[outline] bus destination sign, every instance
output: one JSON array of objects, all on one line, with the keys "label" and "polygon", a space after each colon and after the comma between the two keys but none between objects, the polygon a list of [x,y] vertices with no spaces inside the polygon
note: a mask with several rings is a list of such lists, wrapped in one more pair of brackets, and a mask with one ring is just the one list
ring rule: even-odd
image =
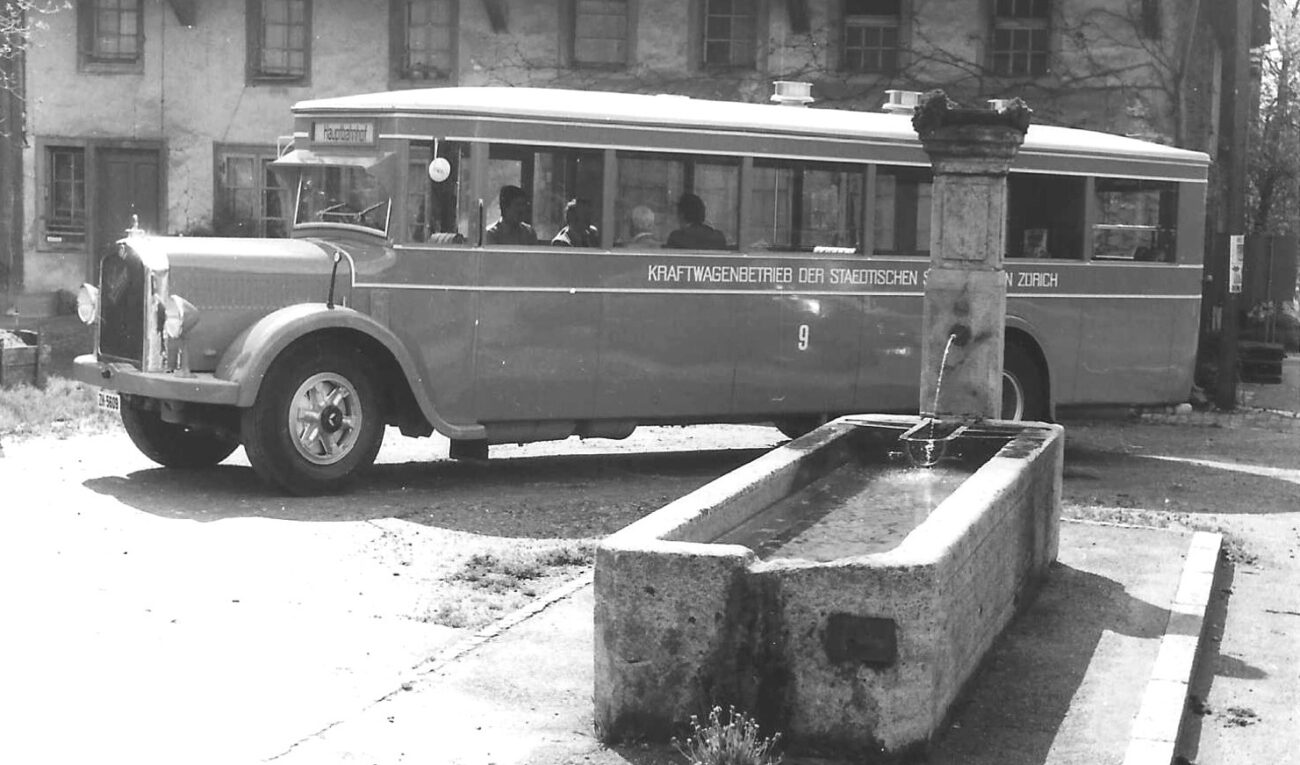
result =
[{"label": "bus destination sign", "polygon": [[375,142],[375,126],[373,122],[315,122],[313,126],[313,143],[320,145],[349,146],[372,146]]}]

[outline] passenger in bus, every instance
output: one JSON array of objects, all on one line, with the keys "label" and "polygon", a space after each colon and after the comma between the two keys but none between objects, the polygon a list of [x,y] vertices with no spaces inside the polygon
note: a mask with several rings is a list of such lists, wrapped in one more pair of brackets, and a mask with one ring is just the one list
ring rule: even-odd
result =
[{"label": "passenger in bus", "polygon": [[677,204],[677,213],[681,227],[671,232],[664,246],[668,248],[693,249],[726,249],[727,245],[725,235],[720,231],[706,224],[706,207],[701,198],[693,193],[683,193]]},{"label": "passenger in bus", "polygon": [[528,203],[526,195],[522,188],[512,185],[501,186],[499,194],[499,204],[502,218],[486,229],[486,241],[490,244],[537,244],[537,237],[531,225],[524,220],[527,215]]},{"label": "passenger in bus", "polygon": [[591,223],[592,215],[589,202],[585,199],[573,198],[566,204],[564,212],[566,226],[562,228],[551,241],[551,245],[582,247],[596,247],[601,243],[598,229]]},{"label": "passenger in bus", "polygon": [[661,245],[655,227],[655,213],[651,208],[645,205],[637,205],[631,210],[630,218],[632,238],[631,247],[657,247]]}]

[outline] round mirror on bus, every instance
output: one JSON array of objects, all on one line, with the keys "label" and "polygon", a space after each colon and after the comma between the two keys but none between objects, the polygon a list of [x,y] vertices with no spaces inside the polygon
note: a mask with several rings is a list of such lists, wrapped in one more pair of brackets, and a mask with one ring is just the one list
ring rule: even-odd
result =
[{"label": "round mirror on bus", "polygon": [[431,180],[435,182],[440,182],[444,181],[450,176],[451,168],[449,161],[445,158],[441,157],[437,157],[430,162],[428,168],[428,174]]}]

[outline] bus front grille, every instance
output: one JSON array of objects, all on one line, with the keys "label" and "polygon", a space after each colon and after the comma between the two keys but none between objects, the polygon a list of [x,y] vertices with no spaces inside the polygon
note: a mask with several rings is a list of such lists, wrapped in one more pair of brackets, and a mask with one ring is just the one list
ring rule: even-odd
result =
[{"label": "bus front grille", "polygon": [[99,352],[100,358],[130,362],[143,366],[144,351],[144,334],[146,322],[147,284],[146,270],[142,262],[128,251],[124,257],[112,253],[102,260],[100,284]]}]

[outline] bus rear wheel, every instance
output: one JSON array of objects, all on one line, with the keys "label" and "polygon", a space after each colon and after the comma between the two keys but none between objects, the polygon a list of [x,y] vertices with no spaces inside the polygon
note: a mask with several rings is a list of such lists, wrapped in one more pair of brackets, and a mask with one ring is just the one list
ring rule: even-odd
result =
[{"label": "bus rear wheel", "polygon": [[244,412],[240,429],[251,466],[263,479],[295,495],[313,495],[337,492],[346,486],[358,472],[373,463],[382,442],[384,419],[378,386],[363,355],[355,349],[312,343],[291,349],[273,363],[262,384],[254,405]]},{"label": "bus rear wheel", "polygon": [[1045,420],[1048,414],[1047,399],[1043,373],[1035,359],[1018,344],[1008,343],[1005,349],[1002,388],[1001,419],[1012,420],[1039,421]]},{"label": "bus rear wheel", "polygon": [[799,415],[776,420],[774,424],[781,433],[791,439],[799,438],[826,423],[830,418],[826,415]]},{"label": "bus rear wheel", "polygon": [[233,452],[240,444],[230,439],[224,439],[208,432],[193,429],[181,424],[164,421],[157,411],[124,405],[120,411],[124,428],[137,449],[148,458],[161,465],[172,468],[197,468],[208,467],[218,464]]}]

